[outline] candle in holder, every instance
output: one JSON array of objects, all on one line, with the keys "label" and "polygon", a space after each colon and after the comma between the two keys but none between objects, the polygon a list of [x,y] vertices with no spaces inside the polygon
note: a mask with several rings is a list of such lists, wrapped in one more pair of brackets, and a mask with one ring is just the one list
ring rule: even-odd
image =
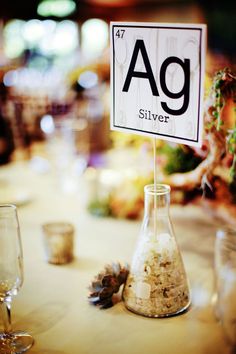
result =
[{"label": "candle in holder", "polygon": [[49,263],[56,264],[65,264],[71,262],[73,259],[74,234],[74,228],[72,224],[65,222],[50,222],[52,223],[47,223],[42,226],[43,230],[44,238],[44,243],[46,254],[46,258]]}]

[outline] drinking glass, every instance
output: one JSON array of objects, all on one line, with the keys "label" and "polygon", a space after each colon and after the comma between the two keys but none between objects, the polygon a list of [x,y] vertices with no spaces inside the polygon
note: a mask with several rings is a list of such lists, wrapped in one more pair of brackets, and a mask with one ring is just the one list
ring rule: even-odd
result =
[{"label": "drinking glass", "polygon": [[47,133],[47,151],[54,173],[61,189],[65,192],[74,192],[77,188],[78,179],[87,167],[89,152],[89,147],[88,124],[87,120],[81,117],[67,117],[63,119],[52,119],[52,129],[48,135]]},{"label": "drinking glass", "polygon": [[44,243],[46,253],[46,257],[48,262],[54,264],[65,264],[71,262],[73,259],[74,230],[73,225],[67,222],[51,222],[43,225]]},{"label": "drinking glass", "polygon": [[3,321],[4,331],[0,333],[0,353],[8,354],[21,353],[27,351],[32,346],[33,342],[32,336],[24,332],[19,331],[15,332],[12,331],[11,320],[11,305],[12,297],[17,294],[23,283],[23,258],[19,224],[16,207],[13,205],[0,205],[0,306],[1,316]]},{"label": "drinking glass", "polygon": [[229,227],[223,227],[225,228],[218,229],[216,234],[215,251],[215,261],[216,283],[217,296],[216,309],[216,316],[221,323],[225,334],[232,346],[236,351],[236,230]]}]

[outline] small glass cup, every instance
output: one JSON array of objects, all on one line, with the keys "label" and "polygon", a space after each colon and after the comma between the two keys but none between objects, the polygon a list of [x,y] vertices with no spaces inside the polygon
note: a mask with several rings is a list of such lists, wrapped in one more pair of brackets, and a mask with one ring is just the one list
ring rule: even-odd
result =
[{"label": "small glass cup", "polygon": [[51,124],[51,128],[47,133],[47,143],[46,145],[47,153],[52,169],[55,178],[61,191],[68,193],[72,193],[78,190],[78,179],[83,173],[87,167],[89,156],[89,127],[88,122],[85,118],[73,116],[73,112],[63,117],[50,117],[49,124]]},{"label": "small glass cup", "polygon": [[46,254],[46,258],[49,263],[56,264],[65,264],[71,262],[74,258],[73,254],[74,240],[74,228],[72,224],[65,222],[52,222],[43,225],[44,243]]},{"label": "small glass cup", "polygon": [[219,319],[222,325],[225,334],[232,346],[236,349],[236,231],[231,228],[223,228],[217,230],[216,236],[215,247],[215,265],[216,285],[217,295],[216,308],[215,310],[217,318]]}]

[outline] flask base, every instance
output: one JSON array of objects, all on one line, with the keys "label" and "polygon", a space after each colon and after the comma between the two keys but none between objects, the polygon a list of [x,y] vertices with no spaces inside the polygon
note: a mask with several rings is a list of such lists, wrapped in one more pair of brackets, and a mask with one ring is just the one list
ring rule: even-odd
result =
[{"label": "flask base", "polygon": [[190,300],[185,306],[178,310],[173,312],[160,314],[151,313],[143,312],[133,308],[130,306],[126,304],[125,305],[126,309],[134,313],[135,314],[140,315],[144,317],[153,318],[159,318],[172,317],[186,313],[189,309],[191,305],[191,304]]}]

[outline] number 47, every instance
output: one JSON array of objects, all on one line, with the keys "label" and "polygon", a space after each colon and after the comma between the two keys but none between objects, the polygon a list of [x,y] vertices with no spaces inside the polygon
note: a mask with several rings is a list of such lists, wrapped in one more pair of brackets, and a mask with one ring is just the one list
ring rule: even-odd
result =
[{"label": "number 47", "polygon": [[122,39],[124,35],[125,31],[126,30],[120,29],[122,30],[117,30],[116,34],[114,35],[117,37]]}]

